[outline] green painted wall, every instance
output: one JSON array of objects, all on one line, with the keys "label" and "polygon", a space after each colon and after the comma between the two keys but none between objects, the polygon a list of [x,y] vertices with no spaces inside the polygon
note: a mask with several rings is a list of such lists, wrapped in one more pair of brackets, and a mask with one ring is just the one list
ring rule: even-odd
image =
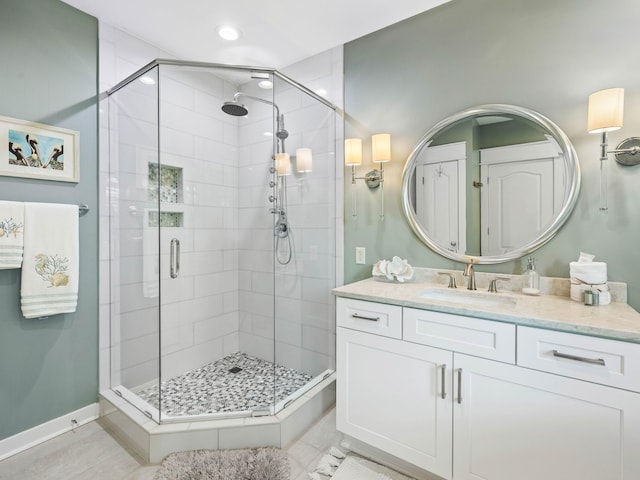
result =
[{"label": "green painted wall", "polygon": [[[640,135],[640,69],[632,62],[640,56],[635,22],[640,16],[640,3],[636,0],[599,1],[595,0],[454,0],[435,9],[359,39],[345,45],[345,91],[346,137],[359,136],[365,139],[365,153],[373,133],[387,132],[392,134],[393,163],[385,165],[386,219],[382,222],[376,218],[380,192],[372,192],[358,182],[358,219],[351,218],[351,183],[345,183],[345,282],[349,282],[370,276],[371,266],[377,259],[400,255],[416,266],[460,269],[462,265],[434,254],[415,237],[404,218],[401,207],[400,188],[402,168],[414,145],[428,129],[446,116],[474,105],[489,103],[509,103],[533,109],[552,119],[569,137],[577,150],[583,174],[582,189],[576,208],[566,225],[552,241],[535,252],[538,268],[542,275],[569,277],[568,263],[577,258],[580,250],[595,254],[597,259],[609,263],[609,280],[628,282],[630,304],[640,310],[640,250],[637,243],[640,236],[640,167],[626,168],[609,161],[609,215],[599,215],[599,136],[586,133],[588,94],[601,89],[617,86],[626,88],[625,127],[609,135],[612,148],[627,137]],[[478,267],[477,271],[521,273],[521,260],[499,265]],[[355,265],[355,246],[367,247],[367,266]],[[360,174],[372,167],[366,156]]]},{"label": "green painted wall", "polygon": [[80,180],[78,184],[0,177],[0,200],[90,204],[91,212],[80,219],[80,287],[78,308],[75,314],[60,315],[41,320],[24,320],[20,310],[20,270],[0,270],[0,413],[0,440],[97,401],[98,383],[98,259],[97,220],[98,216],[97,163],[97,93],[98,27],[97,20],[57,0],[0,0],[0,114],[80,131]]}]

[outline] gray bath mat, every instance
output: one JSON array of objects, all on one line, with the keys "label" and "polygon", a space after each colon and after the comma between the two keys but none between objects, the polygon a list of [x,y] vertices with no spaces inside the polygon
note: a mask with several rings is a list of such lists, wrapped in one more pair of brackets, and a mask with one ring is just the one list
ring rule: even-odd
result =
[{"label": "gray bath mat", "polygon": [[290,480],[290,466],[286,455],[281,449],[270,448],[262,448],[231,450],[199,450],[175,453],[168,456],[164,459],[154,478],[156,480]]}]

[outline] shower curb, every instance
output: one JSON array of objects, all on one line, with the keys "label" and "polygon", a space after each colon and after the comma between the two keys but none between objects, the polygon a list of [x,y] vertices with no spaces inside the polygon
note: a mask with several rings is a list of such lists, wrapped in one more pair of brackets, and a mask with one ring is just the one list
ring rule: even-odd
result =
[{"label": "shower curb", "polygon": [[133,451],[146,463],[155,464],[161,462],[168,454],[180,451],[200,449],[226,449],[264,447],[269,446],[285,448],[299,437],[320,418],[335,402],[335,384],[336,374],[333,373],[275,415],[251,417],[221,419],[159,424],[149,418],[139,410],[110,390],[100,393],[100,417],[98,422],[127,448]]}]

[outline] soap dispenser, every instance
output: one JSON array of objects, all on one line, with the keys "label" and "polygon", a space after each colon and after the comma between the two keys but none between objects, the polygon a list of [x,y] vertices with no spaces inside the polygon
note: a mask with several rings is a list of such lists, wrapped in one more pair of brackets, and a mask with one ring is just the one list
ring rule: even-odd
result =
[{"label": "soap dispenser", "polygon": [[526,270],[523,275],[522,282],[522,293],[529,295],[540,295],[540,279],[539,275],[535,269],[534,258],[529,256]]}]

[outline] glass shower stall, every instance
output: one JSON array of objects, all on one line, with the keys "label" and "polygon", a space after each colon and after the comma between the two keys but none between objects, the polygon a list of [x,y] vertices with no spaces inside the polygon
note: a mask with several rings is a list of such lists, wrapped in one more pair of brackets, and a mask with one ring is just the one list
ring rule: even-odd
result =
[{"label": "glass shower stall", "polygon": [[276,70],[176,61],[156,60],[109,91],[109,172],[110,388],[157,422],[274,414],[333,372],[335,367],[334,316],[331,289],[335,286],[336,212],[336,111],[329,102]]}]

